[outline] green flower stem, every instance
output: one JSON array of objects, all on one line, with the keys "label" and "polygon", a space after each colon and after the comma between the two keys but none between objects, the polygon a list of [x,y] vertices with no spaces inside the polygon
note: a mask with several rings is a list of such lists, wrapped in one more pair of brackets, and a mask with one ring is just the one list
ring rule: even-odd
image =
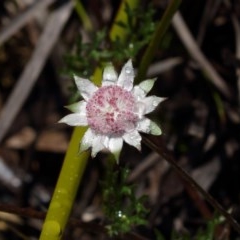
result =
[{"label": "green flower stem", "polygon": [[161,19],[158,24],[156,30],[153,35],[151,40],[144,54],[140,63],[137,76],[135,80],[135,84],[138,84],[143,79],[145,79],[147,71],[148,68],[152,60],[155,53],[158,48],[161,41],[163,37],[171,22],[173,16],[176,11],[180,5],[181,1],[182,0],[171,0]]},{"label": "green flower stem", "polygon": [[40,240],[59,240],[66,225],[75,197],[78,187],[85,169],[86,164],[89,156],[89,152],[86,152],[79,154],[79,141],[82,137],[86,129],[78,127],[80,128],[75,128],[68,148],[59,178],[49,207],[47,215],[45,220],[40,238]]},{"label": "green flower stem", "polygon": [[83,24],[85,30],[90,31],[88,32],[92,32],[94,28],[93,27],[91,21],[91,20],[85,10],[80,0],[76,0],[74,1],[75,5],[75,9],[79,17]]},{"label": "green flower stem", "polygon": [[[66,225],[74,202],[77,190],[86,167],[87,161],[89,157],[89,152],[86,152],[79,154],[79,144],[84,134],[86,129],[81,127],[76,127],[73,132],[69,145],[58,180],[46,217],[44,222],[42,231],[40,236],[40,240],[60,240],[64,231]],[[117,14],[115,22],[120,20],[126,23],[127,19],[124,4],[127,3],[131,8],[136,7],[140,0],[126,0],[121,3],[120,8]],[[110,39],[113,40],[118,36],[120,39],[124,40],[126,36],[124,30],[117,25],[113,25],[113,26],[110,32]],[[101,84],[101,71],[98,69],[96,69],[93,80],[95,84]]]}]

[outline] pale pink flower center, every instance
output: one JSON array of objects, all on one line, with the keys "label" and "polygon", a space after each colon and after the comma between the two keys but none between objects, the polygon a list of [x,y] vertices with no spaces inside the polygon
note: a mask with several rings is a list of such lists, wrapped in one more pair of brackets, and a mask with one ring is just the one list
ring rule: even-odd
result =
[{"label": "pale pink flower center", "polygon": [[114,136],[118,136],[123,134],[129,130],[133,129],[136,125],[138,118],[137,114],[135,112],[135,100],[133,94],[129,92],[118,86],[112,85],[108,86],[102,87],[96,91],[92,97],[87,103],[86,110],[88,123],[91,129],[92,129],[97,133],[101,134]]}]

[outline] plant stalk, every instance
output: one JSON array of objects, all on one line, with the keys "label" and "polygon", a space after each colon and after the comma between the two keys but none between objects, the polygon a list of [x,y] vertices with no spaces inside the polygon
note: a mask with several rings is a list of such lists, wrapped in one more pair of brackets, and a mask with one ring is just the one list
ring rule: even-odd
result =
[{"label": "plant stalk", "polygon": [[224,216],[228,223],[240,234],[240,226],[238,222],[218,203],[215,199],[198,184],[183,168],[179,166],[172,155],[166,148],[163,143],[157,144],[155,144],[153,140],[151,140],[147,137],[143,137],[143,140],[146,145],[156,152],[168,162],[180,176],[183,180],[187,182],[188,185],[199,192],[208,202],[214,209]]},{"label": "plant stalk", "polygon": [[150,42],[143,56],[139,66],[137,76],[135,80],[135,84],[137,84],[141,82],[146,76],[147,70],[149,66],[152,61],[154,54],[156,53],[156,49],[158,49],[159,45],[162,40],[164,35],[170,24],[173,17],[179,6],[180,6],[181,0],[171,0],[168,6],[159,22]]}]

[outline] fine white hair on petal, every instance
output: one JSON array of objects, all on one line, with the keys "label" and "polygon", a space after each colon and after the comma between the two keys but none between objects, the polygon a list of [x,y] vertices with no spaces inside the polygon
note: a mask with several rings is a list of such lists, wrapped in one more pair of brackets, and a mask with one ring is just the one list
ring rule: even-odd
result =
[{"label": "fine white hair on petal", "polygon": [[81,152],[85,151],[91,147],[92,147],[94,136],[95,138],[95,135],[91,129],[89,128],[88,128],[83,137],[81,143],[80,148],[80,152]]},{"label": "fine white hair on petal", "polygon": [[109,136],[105,136],[104,140],[103,138],[103,143],[106,148],[109,148],[109,143],[110,137]]},{"label": "fine white hair on petal", "polygon": [[148,133],[150,132],[150,126],[151,120],[147,118],[143,117],[143,119],[138,122],[137,126],[137,130],[141,132]]},{"label": "fine white hair on petal", "polygon": [[87,105],[86,101],[82,100],[82,101],[77,102],[70,105],[66,106],[66,108],[73,112],[77,113],[81,113],[82,115],[86,115],[86,105]]},{"label": "fine white hair on petal", "polygon": [[133,131],[125,133],[123,136],[124,141],[130,145],[136,147],[140,152],[141,148],[141,139],[142,139],[140,134],[139,134],[137,130],[133,130]]},{"label": "fine white hair on petal", "polygon": [[87,126],[88,124],[87,120],[86,115],[83,114],[73,113],[74,114],[70,114],[66,116],[60,120],[59,119],[59,123],[65,123],[71,126]]},{"label": "fine white hair on petal", "polygon": [[156,109],[156,108],[159,104],[161,102],[164,100],[165,100],[165,98],[161,98],[156,96],[150,96],[145,98],[141,101],[143,102],[145,106],[145,110],[144,114],[147,114],[151,112]]},{"label": "fine white hair on petal", "polygon": [[87,79],[81,78],[75,75],[74,74],[74,79],[77,87],[81,95],[85,100],[89,100],[92,96],[94,93],[94,92],[98,90],[98,87],[93,84],[92,82]]},{"label": "fine white hair on petal", "polygon": [[96,135],[95,133],[95,135],[92,141],[93,141],[92,144],[92,149],[91,156],[94,157],[95,157],[97,153],[104,149],[106,147],[103,144],[105,136],[100,135]]},{"label": "fine white hair on petal", "polygon": [[109,63],[104,69],[103,74],[102,86],[106,86],[116,84],[118,76],[113,66]]},{"label": "fine white hair on petal", "polygon": [[139,101],[143,99],[144,97],[145,99],[146,93],[146,92],[141,88],[137,85],[138,86],[134,86],[133,91],[132,91],[134,96],[137,101]]},{"label": "fine white hair on petal", "polygon": [[113,154],[115,157],[118,163],[119,156],[123,145],[123,141],[122,137],[114,137],[109,139],[108,147],[111,153],[113,153]]},{"label": "fine white hair on petal", "polygon": [[119,76],[117,83],[117,85],[123,87],[125,90],[130,91],[131,91],[133,87],[134,75],[134,67],[133,69],[131,58],[123,67]]},{"label": "fine white hair on petal", "polygon": [[138,115],[139,119],[143,119],[142,118],[145,113],[146,109],[145,109],[146,107],[143,101],[140,101],[136,102],[134,111],[136,111],[134,112]]}]

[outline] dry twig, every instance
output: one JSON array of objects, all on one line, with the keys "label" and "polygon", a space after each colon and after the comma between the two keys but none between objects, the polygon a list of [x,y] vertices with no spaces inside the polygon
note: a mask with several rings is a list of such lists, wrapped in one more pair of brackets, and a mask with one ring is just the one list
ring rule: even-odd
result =
[{"label": "dry twig", "polygon": [[17,114],[21,108],[37,79],[47,59],[50,54],[52,49],[60,34],[62,29],[69,17],[73,7],[73,2],[69,2],[53,12],[49,18],[45,28],[39,40],[32,56],[30,60],[26,66],[15,87],[4,107],[2,110],[0,117],[0,142],[6,133],[13,122]]},{"label": "dry twig", "polygon": [[0,32],[0,45],[7,41],[9,38],[17,32],[18,32],[20,28],[21,28],[38,12],[40,8],[45,8],[54,2],[56,0],[42,0],[40,1],[36,0],[34,4],[33,4],[25,11],[12,20],[12,22],[3,28]]},{"label": "dry twig", "polygon": [[226,96],[226,97],[231,98],[231,93],[223,78],[219,75],[208,60],[204,55],[198,46],[192,35],[189,30],[180,13],[181,12],[177,12],[173,18],[173,19],[172,23],[178,35],[182,41],[192,58],[196,60],[202,69],[207,75],[208,76],[210,81],[217,87],[220,92]]}]

